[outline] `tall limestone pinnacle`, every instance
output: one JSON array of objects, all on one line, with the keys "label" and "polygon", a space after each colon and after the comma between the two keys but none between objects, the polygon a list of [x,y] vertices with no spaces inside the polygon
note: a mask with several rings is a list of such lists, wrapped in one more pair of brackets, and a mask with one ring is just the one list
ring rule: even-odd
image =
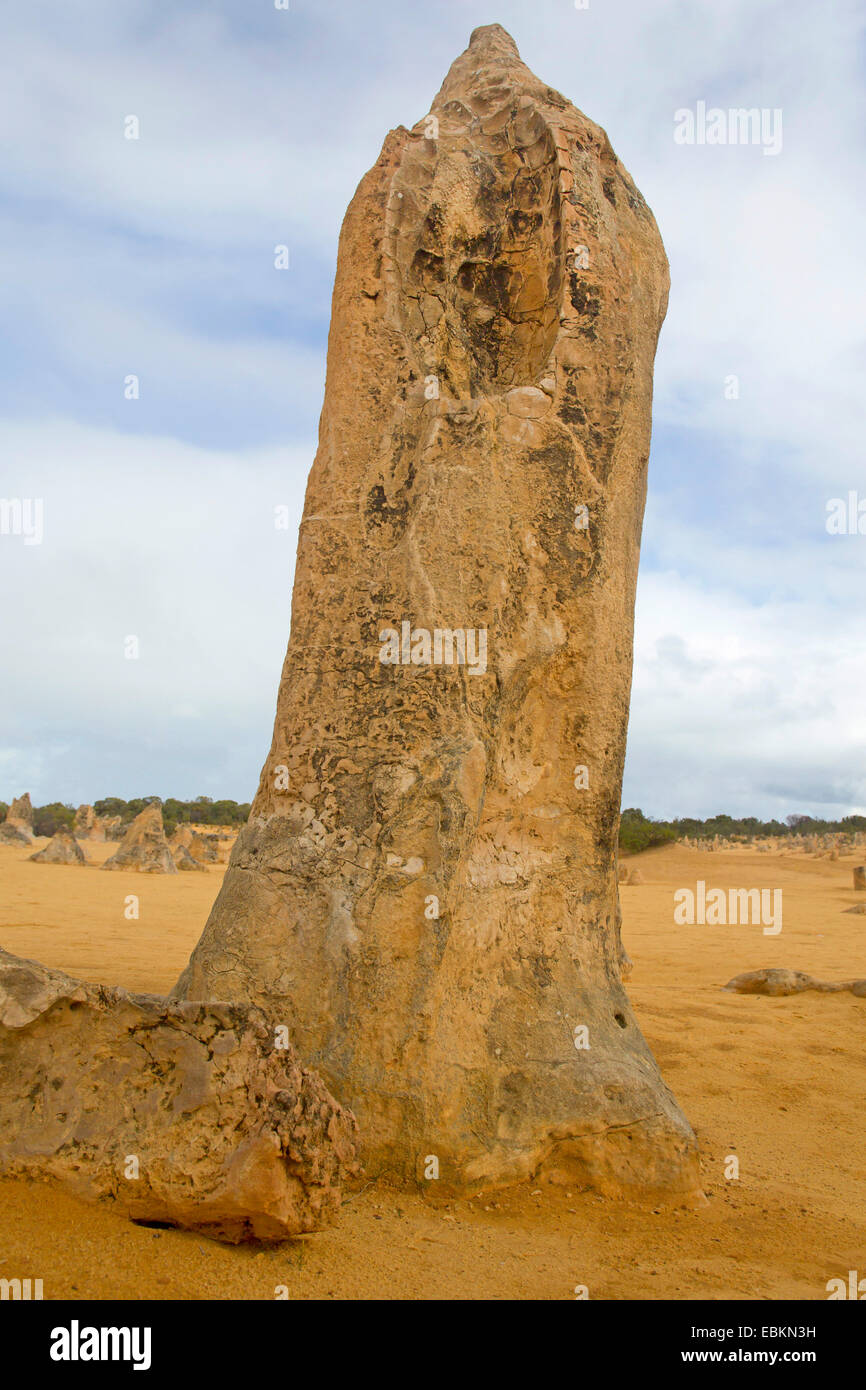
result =
[{"label": "tall limestone pinnacle", "polygon": [[342,230],[334,292],[325,402],[300,532],[289,645],[280,686],[272,747],[217,902],[176,993],[191,999],[250,999],[285,1021],[299,1056],[358,1117],[366,1172],[430,1178],[438,1170],[438,1191],[545,1176],[611,1191],[692,1193],[698,1187],[696,1142],[644,1043],[621,982],[616,848],[632,663],[633,608],[649,449],[653,358],[668,296],[668,266],[654,218],[601,130],[525,67],[509,34],[495,24],[475,31],[426,115],[410,130],[394,130],[351,201]]}]

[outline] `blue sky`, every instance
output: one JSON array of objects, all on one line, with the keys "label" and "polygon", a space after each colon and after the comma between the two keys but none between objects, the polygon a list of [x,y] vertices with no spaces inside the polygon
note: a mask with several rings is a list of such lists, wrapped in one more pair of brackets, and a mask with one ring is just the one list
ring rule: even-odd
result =
[{"label": "blue sky", "polygon": [[[848,0],[825,7],[788,0],[594,0],[582,11],[569,0],[319,5],[292,0],[288,14],[264,0],[194,3],[70,0],[58,7],[17,6],[2,19],[4,159],[0,171],[0,497],[44,497],[46,538],[40,547],[0,535],[4,630],[0,716],[0,800],[29,789],[37,801],[151,794],[252,796],[269,741],[277,681],[287,638],[297,521],[315,446],[337,238],[345,207],[390,127],[418,121],[477,23],[504,23],[530,67],[603,126],[656,214],[672,266],[672,294],[657,361],[653,452],[637,609],[635,674],[624,802],[656,815],[866,811],[866,687],[865,536],[827,536],[825,502],[856,488],[864,499],[863,14]],[[697,104],[782,109],[784,145],[775,157],[754,146],[680,146],[673,141],[674,111]],[[290,246],[290,270],[274,270],[273,247]],[[140,637],[140,660],[123,660],[125,635]],[[290,507],[290,531],[274,530],[273,508]],[[140,399],[123,399],[127,374],[140,377]],[[137,142],[122,137],[128,114],[141,122]],[[725,377],[739,377],[739,398],[725,399]]]}]

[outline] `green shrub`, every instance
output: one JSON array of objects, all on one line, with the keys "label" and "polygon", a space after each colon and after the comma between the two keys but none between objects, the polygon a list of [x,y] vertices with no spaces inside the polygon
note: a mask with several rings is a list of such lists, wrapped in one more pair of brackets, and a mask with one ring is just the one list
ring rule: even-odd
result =
[{"label": "green shrub", "polygon": [[71,830],[74,824],[75,814],[75,809],[71,806],[61,803],[51,803],[44,806],[35,808],[33,814],[33,829],[36,836],[52,837],[59,830],[65,828]]},{"label": "green shrub", "polygon": [[666,822],[653,820],[644,816],[643,812],[637,808],[630,808],[623,811],[621,816],[619,836],[619,848],[628,853],[637,853],[656,846],[674,841],[678,838],[678,832],[674,826]]}]

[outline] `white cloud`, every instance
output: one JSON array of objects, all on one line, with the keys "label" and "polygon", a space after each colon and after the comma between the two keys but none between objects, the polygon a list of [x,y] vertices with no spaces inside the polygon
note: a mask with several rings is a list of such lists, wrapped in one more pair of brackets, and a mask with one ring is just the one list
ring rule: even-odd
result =
[{"label": "white cloud", "polygon": [[[269,507],[282,500],[299,516],[324,374],[323,343],[339,225],[347,203],[390,127],[420,119],[473,25],[490,21],[472,0],[443,0],[433,8],[340,0],[283,13],[230,0],[155,8],[145,0],[72,0],[50,11],[21,5],[6,15],[0,119],[14,134],[4,157],[0,230],[6,285],[1,494],[46,496],[46,544],[26,550],[0,539],[3,589],[6,680],[0,698],[0,776],[9,789],[78,800],[112,791],[250,795],[267,745],[289,610],[295,531],[272,533]],[[855,0],[820,6],[800,0],[693,0],[690,4],[605,0],[579,12],[568,0],[500,0],[498,13],[531,67],[603,126],[655,212],[672,262],[673,293],[657,362],[654,448],[637,621],[637,656],[626,795],[652,813],[862,808],[863,569],[865,540],[824,535],[825,499],[866,485],[863,452],[864,289],[862,272],[863,12]],[[784,150],[771,159],[752,147],[680,147],[672,139],[674,110],[697,103],[783,108]],[[126,372],[142,377],[141,407],[111,404]],[[290,280],[268,268],[278,240],[292,247]],[[142,661],[123,663],[118,641],[140,628]],[[140,116],[141,140],[123,140],[123,117]],[[739,376],[739,400],[724,400],[724,377]]]},{"label": "white cloud", "polygon": [[[42,426],[0,427],[1,456],[18,460],[18,475],[44,503],[45,535],[43,545],[27,547],[19,536],[0,536],[4,583],[4,681],[0,695],[0,726],[4,734],[4,778],[44,799],[142,794],[143,784],[166,795],[213,791],[243,799],[252,795],[269,738],[274,699],[289,629],[291,586],[302,490],[312,453],[276,449],[235,453],[207,451],[164,439],[135,438],[58,421]],[[289,530],[275,528],[275,507],[290,507]],[[125,641],[138,638],[140,658],[125,659]]]},{"label": "white cloud", "polygon": [[866,685],[866,650],[862,621],[839,618],[828,626],[824,606],[804,596],[791,603],[771,597],[757,605],[717,587],[702,592],[673,573],[644,574],[639,583],[629,756],[624,801],[660,816],[729,814],[779,816],[800,810],[832,818],[852,812],[866,813],[866,718],[862,693]]}]

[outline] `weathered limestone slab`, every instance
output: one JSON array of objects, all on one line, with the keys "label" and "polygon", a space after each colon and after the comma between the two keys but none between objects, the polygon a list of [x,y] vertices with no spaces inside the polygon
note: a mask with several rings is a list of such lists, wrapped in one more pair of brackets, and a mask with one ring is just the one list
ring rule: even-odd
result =
[{"label": "weathered limestone slab", "polygon": [[354,1170],[355,1119],[331,1097],[317,1076],[301,1067],[292,1048],[280,1048],[274,1028],[257,1007],[233,1004],[189,1004],[72,980],[62,973],[0,951],[0,1171],[5,1175],[51,1176],[81,1198],[114,1200],[134,1220],[158,1221],[195,1229],[222,1241],[275,1240],[315,1229],[337,1213],[342,1176]]},{"label": "weathered limestone slab", "polygon": [[601,130],[527,69],[503,28],[477,29],[423,120],[392,132],[351,203],[340,238],[321,432],[301,526],[290,635],[270,755],[207,928],[176,990],[190,1000],[229,996],[256,1000],[285,1019],[299,1052],[358,1115],[367,1171],[418,1175],[437,1157],[441,1187],[504,1183],[540,1173],[617,1192],[692,1192],[697,1186],[696,1144],[643,1039],[621,984],[616,849],[632,661],[633,605],[649,451],[653,356],[668,296],[668,266],[653,216]]}]

